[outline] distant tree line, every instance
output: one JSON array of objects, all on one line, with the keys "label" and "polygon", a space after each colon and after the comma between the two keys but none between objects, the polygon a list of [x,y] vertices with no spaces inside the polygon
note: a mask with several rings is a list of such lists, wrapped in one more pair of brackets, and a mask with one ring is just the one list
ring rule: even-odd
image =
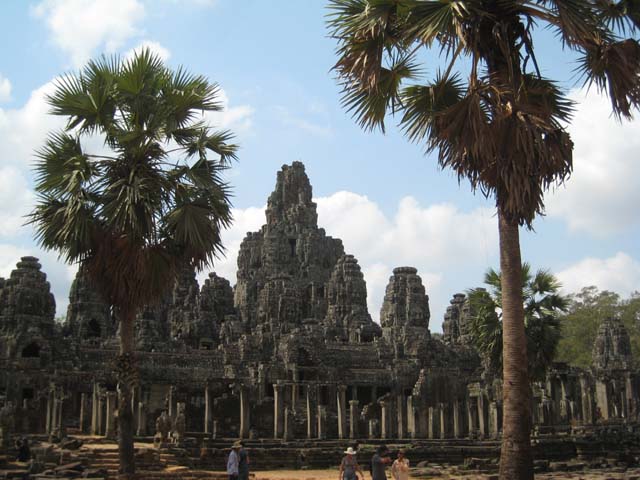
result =
[{"label": "distant tree line", "polygon": [[640,359],[640,292],[637,291],[631,294],[629,298],[622,298],[619,294],[605,290],[601,291],[595,286],[583,288],[579,293],[569,295],[569,307],[566,313],[560,316],[561,336],[557,349],[555,361],[562,362],[588,369],[592,363],[592,350],[599,326],[605,317],[618,316],[627,329],[630,336],[632,351],[635,359]]}]

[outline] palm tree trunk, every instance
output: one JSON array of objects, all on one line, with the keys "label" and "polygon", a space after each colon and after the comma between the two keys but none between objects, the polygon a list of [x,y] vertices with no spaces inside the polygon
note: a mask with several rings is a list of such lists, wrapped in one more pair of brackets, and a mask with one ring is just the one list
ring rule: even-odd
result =
[{"label": "palm tree trunk", "polygon": [[118,384],[118,442],[120,469],[119,467],[119,479],[131,479],[135,477],[134,432],[132,402],[132,379],[135,367],[134,358],[134,326],[135,314],[125,310],[120,317],[120,364],[122,368],[119,373]]},{"label": "palm tree trunk", "polygon": [[527,347],[524,323],[524,313],[522,291],[522,272],[518,223],[507,219],[499,207],[498,212],[499,221],[503,330],[503,434],[500,465],[500,480],[525,480],[533,479],[533,461],[530,440],[531,421],[530,402],[531,395],[528,372]]}]

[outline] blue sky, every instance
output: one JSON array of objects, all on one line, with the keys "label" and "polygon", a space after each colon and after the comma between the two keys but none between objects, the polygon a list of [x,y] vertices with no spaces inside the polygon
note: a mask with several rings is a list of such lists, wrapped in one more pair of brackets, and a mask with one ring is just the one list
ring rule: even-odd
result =
[{"label": "blue sky", "polygon": [[[492,202],[472,193],[465,181],[461,185],[450,172],[439,170],[433,157],[425,157],[421,146],[408,143],[394,127],[390,118],[388,134],[362,132],[340,106],[338,86],[329,70],[335,60],[334,43],[325,30],[326,1],[320,0],[266,2],[261,0],[5,0],[0,8],[4,19],[0,47],[0,275],[7,276],[21,254],[39,255],[52,283],[60,315],[66,307],[68,289],[74,270],[57,262],[55,254],[38,251],[21,219],[33,202],[30,162],[33,150],[41,144],[47,131],[58,127],[60,121],[47,115],[43,99],[55,76],[77,69],[89,58],[105,52],[125,54],[144,44],[162,54],[170,66],[183,65],[220,83],[228,108],[210,120],[236,132],[241,148],[239,162],[228,175],[233,186],[236,223],[225,236],[229,254],[214,269],[234,281],[235,253],[245,232],[256,229],[265,221],[262,210],[281,164],[299,160],[305,162],[319,207],[319,222],[329,235],[343,238],[347,250],[359,259],[368,284],[370,312],[377,318],[387,280],[393,267],[406,264],[418,267],[431,298],[433,331],[440,331],[443,312],[452,294],[480,284],[487,266],[497,266],[497,226]],[[540,32],[537,53],[544,74],[561,82],[580,103],[571,132],[576,143],[574,176],[566,185],[548,196],[548,215],[535,221],[535,232],[522,232],[523,256],[536,267],[549,268],[560,277],[569,292],[591,284],[627,295],[640,287],[639,161],[640,129],[638,122],[619,125],[609,117],[607,101],[593,92],[586,96],[573,79],[573,58],[561,52],[559,42],[548,32]],[[431,58],[426,73],[437,69],[437,58]]]}]

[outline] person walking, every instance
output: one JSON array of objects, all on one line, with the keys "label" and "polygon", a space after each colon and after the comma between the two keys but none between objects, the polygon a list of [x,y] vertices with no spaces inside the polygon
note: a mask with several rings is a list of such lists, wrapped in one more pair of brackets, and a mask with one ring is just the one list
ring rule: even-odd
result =
[{"label": "person walking", "polygon": [[339,476],[339,480],[358,480],[357,474],[360,473],[360,480],[364,480],[364,475],[361,468],[358,463],[355,456],[356,452],[353,447],[348,447],[342,460],[340,467]]},{"label": "person walking", "polygon": [[409,460],[405,456],[404,450],[399,450],[397,456],[392,465],[391,470],[394,480],[409,480]]},{"label": "person walking", "polygon": [[389,451],[386,445],[383,444],[378,447],[376,454],[372,457],[371,464],[371,470],[372,480],[387,480],[386,473],[385,469],[387,465],[391,463],[391,459],[388,455]]},{"label": "person walking", "polygon": [[239,470],[239,458],[238,454],[239,446],[238,441],[232,445],[227,462],[227,473],[229,480],[238,480]]},{"label": "person walking", "polygon": [[238,456],[239,460],[238,473],[238,480],[248,480],[249,476],[249,464],[250,462],[248,452],[245,448],[243,441],[239,441],[235,443],[239,445]]}]

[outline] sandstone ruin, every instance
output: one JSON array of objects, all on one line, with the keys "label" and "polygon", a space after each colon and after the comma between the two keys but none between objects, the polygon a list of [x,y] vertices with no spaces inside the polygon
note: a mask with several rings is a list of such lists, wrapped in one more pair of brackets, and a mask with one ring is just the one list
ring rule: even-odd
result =
[{"label": "sandstone ruin", "polygon": [[[430,335],[429,297],[415,267],[396,267],[388,282],[378,326],[368,313],[366,283],[356,257],[345,252],[341,240],[330,237],[318,225],[311,187],[302,163],[296,162],[279,170],[275,189],[269,197],[265,225],[257,232],[247,234],[239,250],[236,286],[212,272],[200,287],[194,271],[184,270],[170,294],[158,305],[148,307],[136,320],[140,380],[134,399],[137,435],[146,438],[165,428],[161,415],[184,423],[180,433],[196,440],[198,446],[224,438],[287,442],[332,440],[389,441],[442,439],[440,454],[454,456],[485,439],[494,452],[501,428],[501,381],[483,370],[481,358],[470,345],[467,324],[470,313],[463,294],[454,295],[444,319],[442,336]],[[37,258],[23,257],[8,279],[0,279],[0,367],[2,404],[0,426],[5,446],[16,433],[39,433],[61,438],[69,431],[115,438],[117,401],[113,362],[117,354],[117,325],[108,306],[93,289],[80,270],[73,284],[65,324],[55,323],[55,301]],[[627,331],[617,319],[605,319],[595,342],[593,368],[588,371],[558,364],[549,372],[545,383],[534,384],[534,439],[567,437],[573,455],[592,448],[578,440],[602,428],[632,431],[638,426],[638,372],[634,367]],[[457,445],[457,450],[445,451],[447,445]]]}]

